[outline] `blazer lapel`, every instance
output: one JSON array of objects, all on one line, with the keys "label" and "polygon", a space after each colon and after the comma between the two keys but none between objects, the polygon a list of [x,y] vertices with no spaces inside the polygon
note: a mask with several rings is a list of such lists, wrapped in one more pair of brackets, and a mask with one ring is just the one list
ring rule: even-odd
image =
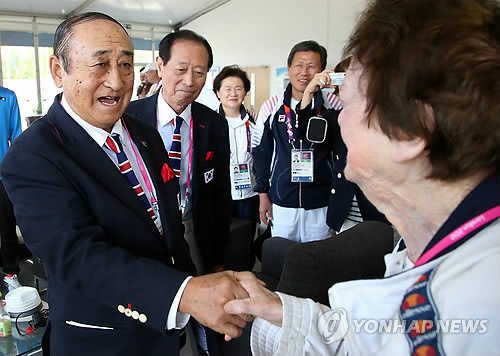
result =
[{"label": "blazer lapel", "polygon": [[197,172],[200,168],[200,164],[204,161],[204,157],[205,151],[207,147],[208,133],[208,125],[205,119],[201,114],[198,107],[196,102],[193,102],[191,105],[193,125],[193,141],[192,174],[192,188],[191,188],[193,199],[192,204],[195,205],[197,204],[197,199],[198,194],[196,192],[198,188],[198,181],[197,177],[203,176],[203,172]]},{"label": "blazer lapel", "polygon": [[86,132],[86,131],[71,118],[57,102],[52,108],[55,112],[50,115],[54,128],[57,132],[65,149],[81,166],[90,176],[92,176],[112,194],[133,212],[142,218],[160,238],[159,233],[154,223],[146,211],[143,204],[131,188],[130,184],[127,180],[120,172],[103,150]]},{"label": "blazer lapel", "polygon": [[157,93],[150,97],[141,100],[146,100],[147,104],[142,106],[142,109],[146,111],[145,112],[143,117],[147,118],[147,122],[153,126],[154,127],[158,126],[157,125],[157,117],[156,112],[158,97],[160,90]]},{"label": "blazer lapel", "polygon": [[[136,122],[129,120],[125,117],[124,119],[134,142],[142,158],[154,186],[157,200],[165,202],[165,197],[162,196],[162,191],[161,187],[165,184],[161,175],[162,164],[168,162],[168,156],[166,151],[159,151],[154,149],[150,144],[149,137]],[[160,214],[163,226],[170,226],[172,219],[177,217],[172,217],[172,213],[162,204],[160,204]],[[170,231],[164,227],[164,233],[167,237],[167,241],[170,242]],[[164,160],[161,157],[162,152],[164,153]],[[161,143],[162,143],[161,138],[159,138]]]}]

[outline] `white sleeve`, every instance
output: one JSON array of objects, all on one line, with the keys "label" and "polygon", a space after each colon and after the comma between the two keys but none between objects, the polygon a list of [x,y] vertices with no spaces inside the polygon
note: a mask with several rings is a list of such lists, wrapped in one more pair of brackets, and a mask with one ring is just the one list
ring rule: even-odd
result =
[{"label": "white sleeve", "polygon": [[318,323],[320,316],[331,309],[319,303],[316,303],[310,299],[298,298],[277,292],[283,302],[283,324],[281,329],[260,319],[256,320],[252,328],[251,341],[252,352],[254,356],[263,356],[267,355],[284,356],[301,356],[334,355],[341,340],[330,343],[324,343],[323,336],[318,329]]},{"label": "white sleeve", "polygon": [[171,305],[168,315],[167,320],[167,324],[166,326],[167,330],[176,329],[181,329],[186,326],[189,320],[190,315],[182,312],[178,312],[178,309],[182,295],[186,286],[188,282],[192,277],[187,277],[181,285]]},{"label": "white sleeve", "polygon": [[267,100],[263,103],[256,118],[256,122],[262,121],[263,122],[267,119],[274,109],[278,100],[278,96],[273,96]]},{"label": "white sleeve", "polygon": [[257,318],[253,323],[252,327],[250,345],[251,343],[252,356],[269,356],[274,354],[278,347],[282,329],[272,324],[261,318]]},{"label": "white sleeve", "polygon": [[251,147],[253,148],[257,147],[260,143],[264,130],[264,125],[266,121],[271,114],[274,110],[278,100],[277,96],[275,96],[270,98],[264,102],[260,109],[257,117],[254,131],[252,134],[252,140]]}]

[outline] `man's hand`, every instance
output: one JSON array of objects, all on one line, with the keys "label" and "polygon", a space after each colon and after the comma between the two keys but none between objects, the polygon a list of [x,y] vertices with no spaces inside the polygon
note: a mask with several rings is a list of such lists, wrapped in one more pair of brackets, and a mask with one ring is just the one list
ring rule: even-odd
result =
[{"label": "man's hand", "polygon": [[329,77],[328,73],[332,73],[335,71],[326,69],[322,72],[316,74],[313,78],[309,83],[304,92],[302,99],[300,103],[300,109],[302,110],[306,108],[312,101],[315,92],[325,87],[331,88],[330,87],[331,78]]},{"label": "man's hand", "polygon": [[282,327],[283,309],[281,300],[277,294],[267,289],[257,280],[245,279],[247,280],[241,280],[241,284],[248,293],[249,297],[245,299],[233,300],[227,303],[224,307],[225,311],[231,314],[240,315],[248,319],[248,315],[264,319],[277,326]]},{"label": "man's hand", "polygon": [[224,305],[229,301],[242,298],[247,298],[248,294],[241,285],[240,281],[252,280],[257,281],[255,275],[250,272],[240,272],[227,271],[223,272],[210,274],[193,278],[188,282],[181,298],[178,311],[189,314],[202,324],[218,332],[226,335],[226,339],[235,338],[240,336],[246,324],[245,318],[241,316],[228,314],[224,310]]},{"label": "man's hand", "polygon": [[260,217],[261,221],[267,226],[270,221],[272,225],[272,203],[267,193],[261,193],[259,194],[260,202],[259,209]]}]

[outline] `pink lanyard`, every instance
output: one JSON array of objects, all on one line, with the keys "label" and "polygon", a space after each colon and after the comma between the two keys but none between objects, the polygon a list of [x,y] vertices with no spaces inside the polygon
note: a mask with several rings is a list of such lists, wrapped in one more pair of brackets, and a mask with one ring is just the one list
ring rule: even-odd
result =
[{"label": "pink lanyard", "polygon": [[446,236],[419,258],[413,267],[416,267],[426,263],[445,249],[464,238],[471,233],[500,216],[500,204],[475,217],[462,225]]},{"label": "pink lanyard", "polygon": [[192,157],[193,137],[193,118],[191,115],[190,126],[190,139],[189,154],[188,167],[188,171],[186,187],[186,199],[185,201],[187,205],[187,202],[189,193],[190,183],[191,170],[192,162]]},{"label": "pink lanyard", "polygon": [[157,201],[153,194],[153,191],[152,186],[145,168],[141,158],[137,152],[133,143],[129,132],[123,119],[122,121],[123,125],[126,131],[137,161],[142,175],[146,184],[146,185],[151,197],[151,203],[152,205],[155,209],[156,211],[157,205]]},{"label": "pink lanyard", "polygon": [[293,146],[294,137],[293,128],[291,122],[291,110],[289,106],[285,104],[283,104],[285,113],[285,120],[287,127],[287,131],[289,139],[289,141]]},{"label": "pink lanyard", "polygon": [[[287,127],[287,131],[289,139],[289,141],[292,145],[293,148],[295,148],[293,143],[295,139],[294,136],[293,129],[291,121],[291,110],[289,106],[284,103],[283,103],[285,114],[285,120]],[[296,119],[296,123],[295,127],[298,129],[299,125],[298,116],[296,113],[295,121]],[[320,107],[317,114],[320,118],[321,117],[322,107]],[[302,139],[300,143],[302,150]]]}]

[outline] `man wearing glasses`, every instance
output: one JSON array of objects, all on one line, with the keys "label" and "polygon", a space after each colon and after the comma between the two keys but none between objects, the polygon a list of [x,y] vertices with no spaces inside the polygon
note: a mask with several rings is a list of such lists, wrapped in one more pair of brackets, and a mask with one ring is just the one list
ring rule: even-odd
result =
[{"label": "man wearing glasses", "polygon": [[[282,95],[275,96],[266,101],[261,108],[257,120],[257,140],[253,142],[254,170],[256,182],[254,189],[260,195],[260,218],[266,225],[272,221],[272,235],[300,242],[324,239],[328,237],[329,229],[326,223],[327,208],[332,179],[331,140],[326,140],[322,143],[312,143],[306,140],[300,140],[298,136],[299,130],[295,112],[295,108],[300,101],[306,88],[315,75],[326,69],[327,53],[325,48],[314,41],[303,41],[293,47],[288,57],[287,65],[290,82]],[[325,108],[341,109],[340,100],[332,93],[325,93],[318,91],[313,100],[313,107],[319,117]],[[310,154],[311,159],[296,161],[292,157]]]}]

